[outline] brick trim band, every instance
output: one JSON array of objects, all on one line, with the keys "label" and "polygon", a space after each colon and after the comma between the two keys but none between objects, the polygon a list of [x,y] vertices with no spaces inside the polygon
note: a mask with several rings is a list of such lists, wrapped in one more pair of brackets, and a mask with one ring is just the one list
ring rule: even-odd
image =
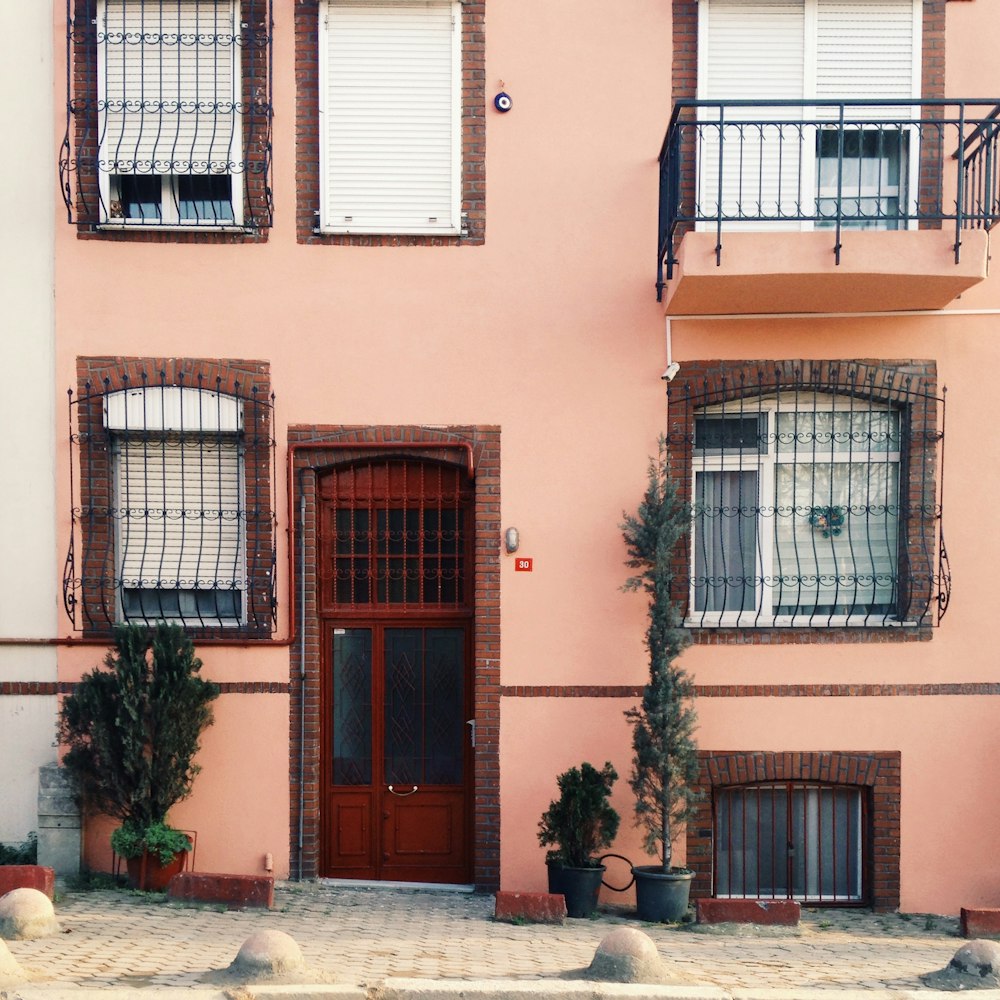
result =
[{"label": "brick trim band", "polygon": [[[73,682],[8,681],[0,682],[0,696],[48,696],[73,693],[77,685]],[[222,694],[289,694],[292,686],[287,682],[263,682],[239,681],[237,682],[217,682]]]},{"label": "brick trim band", "polygon": [[[933,696],[1000,696],[1000,682],[958,682],[929,684],[825,684],[721,685],[695,685],[696,697],[715,698],[772,697],[908,697]],[[500,697],[517,698],[625,698],[642,697],[643,686],[513,686],[500,687]]]}]

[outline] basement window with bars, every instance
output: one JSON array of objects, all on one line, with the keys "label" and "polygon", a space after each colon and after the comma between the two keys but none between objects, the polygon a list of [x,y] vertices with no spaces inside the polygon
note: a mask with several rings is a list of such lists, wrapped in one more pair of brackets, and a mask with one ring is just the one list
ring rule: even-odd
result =
[{"label": "basement window with bars", "polygon": [[856,369],[847,381],[787,382],[771,379],[759,382],[757,392],[744,380],[742,393],[730,381],[685,399],[687,455],[685,493],[691,504],[690,571],[685,595],[687,625],[702,628],[747,627],[914,626],[936,624],[947,605],[948,574],[940,528],[937,473],[943,401],[924,393],[921,387],[859,382]]},{"label": "basement window with bars", "polygon": [[796,899],[809,904],[860,904],[865,900],[867,882],[869,822],[864,788],[791,783],[777,783],[716,790],[714,805],[714,895],[718,898]]},{"label": "basement window with bars", "polygon": [[100,395],[100,414],[91,411],[90,418],[101,423],[99,438],[79,435],[88,456],[82,466],[80,521],[83,531],[82,576],[78,579],[68,568],[66,594],[69,613],[83,612],[85,629],[100,628],[116,621],[175,621],[196,629],[251,632],[269,631],[272,600],[273,552],[264,557],[273,541],[270,504],[266,502],[270,442],[261,434],[270,422],[256,400],[201,387],[162,384],[109,390]]},{"label": "basement window with bars", "polygon": [[104,229],[165,228],[250,231],[270,224],[269,164],[271,107],[269,94],[270,0],[75,0],[75,14],[70,17],[69,75],[71,91],[61,173],[71,221],[88,222]]}]

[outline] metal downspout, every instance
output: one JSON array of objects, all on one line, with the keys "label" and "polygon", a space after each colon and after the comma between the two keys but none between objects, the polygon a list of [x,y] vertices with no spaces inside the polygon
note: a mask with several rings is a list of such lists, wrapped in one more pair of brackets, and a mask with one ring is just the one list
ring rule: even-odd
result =
[{"label": "metal downspout", "polygon": [[305,621],[306,609],[305,524],[306,500],[303,488],[302,475],[306,470],[302,468],[299,472],[299,487],[300,499],[299,512],[300,536],[299,540],[300,556],[300,628],[299,632],[300,668],[299,774],[298,831],[298,882],[303,880],[304,814],[305,795],[304,782],[305,768],[304,755],[305,751],[306,683],[306,634]]}]

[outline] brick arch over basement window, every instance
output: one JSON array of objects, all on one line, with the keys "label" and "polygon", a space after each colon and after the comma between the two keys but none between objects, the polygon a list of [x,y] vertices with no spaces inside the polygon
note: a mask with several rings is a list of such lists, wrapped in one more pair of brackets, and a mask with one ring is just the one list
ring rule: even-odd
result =
[{"label": "brick arch over basement window", "polygon": [[[295,452],[291,470],[296,520],[303,497],[305,501],[304,541],[307,573],[313,573],[317,557],[317,473],[374,456],[381,458],[431,459],[466,468],[469,445],[474,463],[474,557],[473,672],[476,745],[474,765],[473,880],[478,889],[493,890],[499,887],[499,680],[500,658],[499,572],[500,548],[500,427],[487,425],[429,428],[417,426],[310,425],[289,427],[288,446],[310,445]],[[297,629],[305,621],[305,678],[300,675],[300,643],[293,644],[290,657],[291,700],[290,711],[291,871],[305,878],[317,877],[320,860],[321,841],[320,770],[320,704],[321,625],[315,586],[305,587],[305,609],[296,606]],[[298,846],[300,794],[303,804],[301,853]],[[300,739],[299,728],[304,699],[305,732]],[[420,449],[420,442],[434,443],[434,449]],[[398,442],[398,450],[384,447]]]},{"label": "brick arch over basement window", "polygon": [[725,751],[699,751],[699,786],[704,796],[687,828],[687,866],[696,872],[692,887],[692,897],[709,898],[713,891],[713,797],[717,789],[771,782],[818,782],[869,790],[871,811],[870,832],[871,839],[870,901],[876,913],[898,909],[900,896],[900,842],[901,756],[899,752],[826,751],[822,752]]}]

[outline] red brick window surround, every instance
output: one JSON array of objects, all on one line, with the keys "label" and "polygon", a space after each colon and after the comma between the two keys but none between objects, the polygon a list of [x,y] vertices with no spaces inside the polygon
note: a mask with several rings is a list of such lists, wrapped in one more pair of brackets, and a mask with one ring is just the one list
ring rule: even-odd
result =
[{"label": "red brick window surround", "polygon": [[[476,741],[473,771],[472,879],[478,890],[495,890],[499,885],[499,669],[500,659],[499,572],[500,530],[500,428],[486,425],[435,427],[412,426],[311,425],[289,427],[288,440],[292,455],[290,467],[295,511],[304,510],[297,543],[306,568],[305,587],[296,586],[296,600],[303,596],[304,606],[296,608],[297,627],[303,627],[305,670],[301,670],[301,647],[297,641],[291,649],[290,768],[291,798],[291,870],[296,877],[313,878],[320,873],[322,845],[321,814],[321,703],[322,619],[318,601],[319,515],[318,478],[323,472],[373,458],[440,462],[467,471],[470,458],[473,464],[472,503],[474,533],[472,557],[475,588],[472,603],[472,680]],[[302,850],[297,837],[302,830]]]},{"label": "red brick window surround", "polygon": [[950,573],[942,534],[940,477],[944,401],[938,397],[934,362],[857,360],[697,361],[685,362],[668,389],[667,446],[671,472],[683,502],[692,505],[692,531],[675,556],[676,599],[698,642],[845,642],[926,640],[946,610],[950,594]]},{"label": "red brick window surround", "polygon": [[157,0],[67,0],[67,125],[59,162],[61,187],[69,221],[77,226],[77,237],[138,242],[203,243],[264,242],[272,222],[271,171],[271,50],[273,22],[271,0],[185,0],[168,5]]},{"label": "red brick window surround", "polygon": [[77,359],[78,392],[70,396],[71,470],[79,496],[74,498],[71,540],[64,568],[64,605],[74,627],[90,637],[106,637],[118,621],[177,620],[198,640],[270,639],[274,626],[274,550],[273,401],[267,362],[226,359],[81,357]]},{"label": "red brick window surround", "polygon": [[864,854],[867,866],[863,876],[864,895],[859,905],[870,905],[877,913],[898,909],[900,896],[900,839],[901,755],[897,752],[837,751],[810,752],[732,751],[699,751],[699,789],[704,795],[687,827],[687,864],[695,873],[691,895],[696,898],[713,897],[715,846],[713,842],[715,796],[718,790],[790,782],[861,790],[868,816]]},{"label": "red brick window surround", "polygon": [[318,232],[320,202],[321,172],[319,108],[320,66],[320,0],[300,0],[295,5],[295,72],[298,83],[296,109],[297,134],[296,145],[297,238],[300,243],[327,245],[369,246],[452,246],[481,245],[485,239],[485,0],[463,0],[461,7],[462,92],[461,97],[461,235],[410,234],[333,234]]}]

